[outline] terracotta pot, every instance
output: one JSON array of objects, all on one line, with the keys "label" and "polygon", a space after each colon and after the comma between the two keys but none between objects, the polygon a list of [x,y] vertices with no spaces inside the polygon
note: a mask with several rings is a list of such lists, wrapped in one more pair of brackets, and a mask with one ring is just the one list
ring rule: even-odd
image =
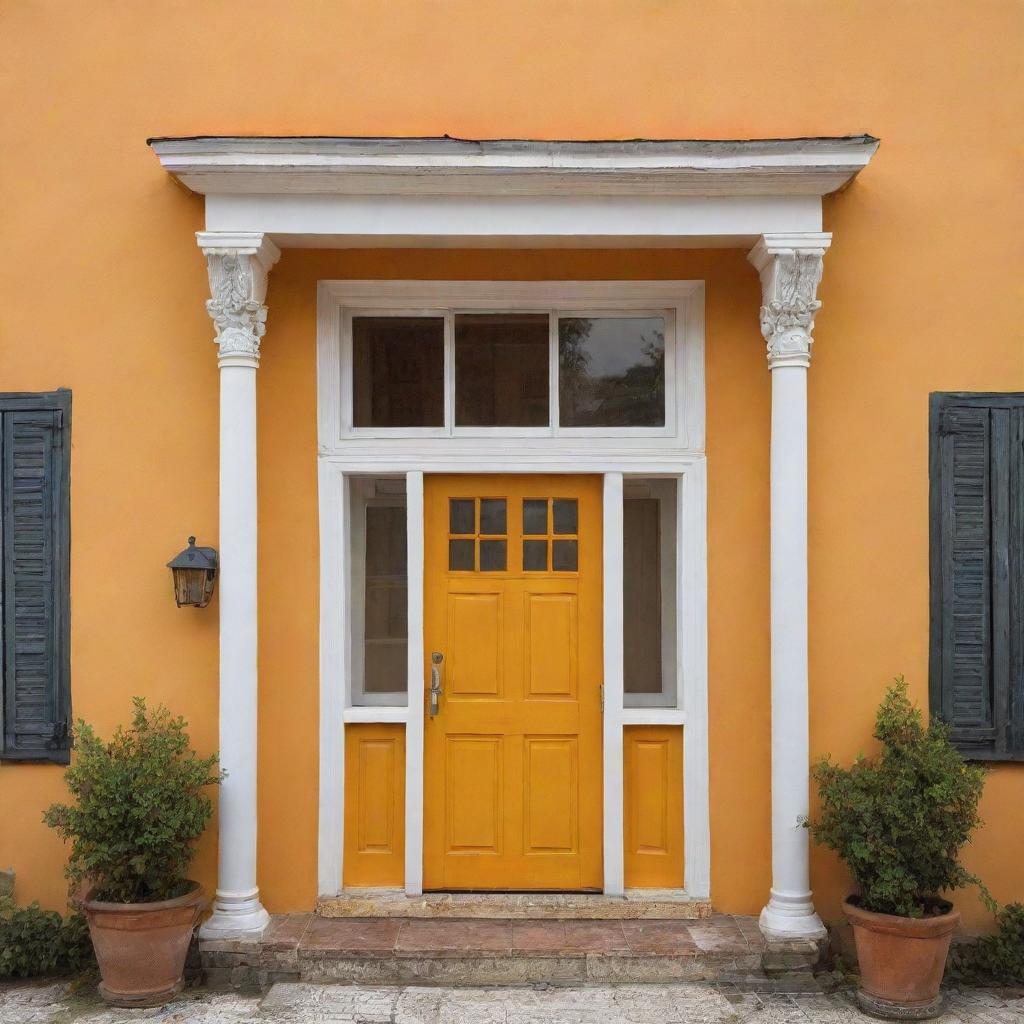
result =
[{"label": "terracotta pot", "polygon": [[127,904],[100,901],[92,898],[95,890],[91,890],[83,904],[102,979],[99,990],[103,998],[112,1005],[126,1007],[146,1007],[162,1005],[182,990],[184,966],[194,927],[205,904],[204,892],[198,884],[193,882],[189,891],[181,897],[158,902]]},{"label": "terracotta pot", "polygon": [[853,928],[862,984],[857,994],[861,1007],[869,1013],[894,1019],[924,1019],[941,1014],[943,1003],[940,986],[953,933],[960,921],[960,914],[947,903],[941,904],[944,912],[921,918],[908,918],[865,911],[850,897],[844,903],[844,910]]}]

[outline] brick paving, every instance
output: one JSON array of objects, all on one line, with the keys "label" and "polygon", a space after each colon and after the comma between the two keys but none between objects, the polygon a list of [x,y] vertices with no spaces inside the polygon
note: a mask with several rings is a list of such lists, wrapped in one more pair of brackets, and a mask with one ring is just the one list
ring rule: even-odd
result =
[{"label": "brick paving", "polygon": [[[5,1024],[126,1024],[146,1020],[176,1024],[472,1024],[805,1024],[855,1024],[872,1021],[856,1008],[848,991],[825,993],[809,982],[792,992],[792,986],[774,981],[754,984],[705,984],[511,988],[377,987],[278,983],[264,996],[192,990],[159,1010],[118,1010],[104,1007],[92,991],[74,994],[67,983],[0,984],[0,1020]],[[1024,993],[974,989],[950,992],[947,1010],[938,1020],[940,1024],[1022,1024],[1024,1020]]]}]

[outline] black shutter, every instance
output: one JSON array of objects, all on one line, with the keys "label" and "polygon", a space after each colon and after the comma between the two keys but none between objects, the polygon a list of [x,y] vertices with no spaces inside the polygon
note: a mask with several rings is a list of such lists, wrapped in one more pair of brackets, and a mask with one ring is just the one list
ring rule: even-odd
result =
[{"label": "black shutter", "polygon": [[67,433],[70,404],[69,392],[42,396],[0,396],[0,424],[2,431],[0,490],[0,543],[2,547],[3,698],[3,755],[4,759],[68,762],[69,688],[68,608],[68,456]]},{"label": "black shutter", "polygon": [[1024,557],[1022,501],[1024,474],[1024,395],[932,395],[931,406],[931,698],[933,711],[952,725],[952,739],[967,757],[998,760],[1024,759],[1024,703],[1021,699],[1022,675],[1022,561]]}]

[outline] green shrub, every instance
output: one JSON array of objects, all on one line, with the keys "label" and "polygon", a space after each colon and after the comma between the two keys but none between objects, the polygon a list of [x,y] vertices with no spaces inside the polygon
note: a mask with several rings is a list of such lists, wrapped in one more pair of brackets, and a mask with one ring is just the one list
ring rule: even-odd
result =
[{"label": "green shrub", "polygon": [[64,918],[57,912],[43,910],[36,902],[24,908],[17,908],[11,899],[3,898],[0,902],[0,978],[24,978],[53,973],[78,972],[95,961],[84,915],[76,913]]},{"label": "green shrub", "polygon": [[144,699],[135,697],[132,726],[118,728],[109,744],[99,739],[88,723],[77,721],[74,732],[74,758],[64,775],[74,803],[53,805],[45,812],[44,821],[72,845],[66,874],[72,883],[86,882],[95,887],[97,898],[114,902],[146,902],[173,898],[187,891],[186,875],[195,853],[195,840],[202,834],[212,814],[212,802],[202,789],[220,782],[222,775],[216,769],[217,755],[201,759],[191,750],[184,719],[172,718],[165,706],[148,713]]},{"label": "green shrub", "polygon": [[901,676],[888,690],[878,710],[874,735],[883,745],[881,757],[870,759],[860,756],[848,770],[825,758],[812,768],[820,797],[820,819],[807,825],[816,841],[836,851],[848,866],[858,890],[860,905],[870,911],[909,917],[922,917],[939,899],[940,893],[980,882],[959,863],[959,853],[981,821],[977,813],[985,777],[985,768],[967,763],[948,740],[948,726],[934,720],[925,727],[920,710],[909,702],[905,680]]},{"label": "green shrub", "polygon": [[1024,904],[1014,903],[1003,907],[997,915],[997,928],[995,933],[981,937],[975,942],[958,945],[954,950],[951,972],[954,976],[976,983],[993,983],[1024,985]]}]

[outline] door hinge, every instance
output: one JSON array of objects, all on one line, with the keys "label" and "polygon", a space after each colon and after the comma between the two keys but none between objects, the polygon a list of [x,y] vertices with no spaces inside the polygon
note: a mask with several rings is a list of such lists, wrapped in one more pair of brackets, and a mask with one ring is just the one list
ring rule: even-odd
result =
[{"label": "door hinge", "polygon": [[599,685],[600,695],[600,704],[602,713],[604,713],[605,705],[605,687],[603,683]]}]

